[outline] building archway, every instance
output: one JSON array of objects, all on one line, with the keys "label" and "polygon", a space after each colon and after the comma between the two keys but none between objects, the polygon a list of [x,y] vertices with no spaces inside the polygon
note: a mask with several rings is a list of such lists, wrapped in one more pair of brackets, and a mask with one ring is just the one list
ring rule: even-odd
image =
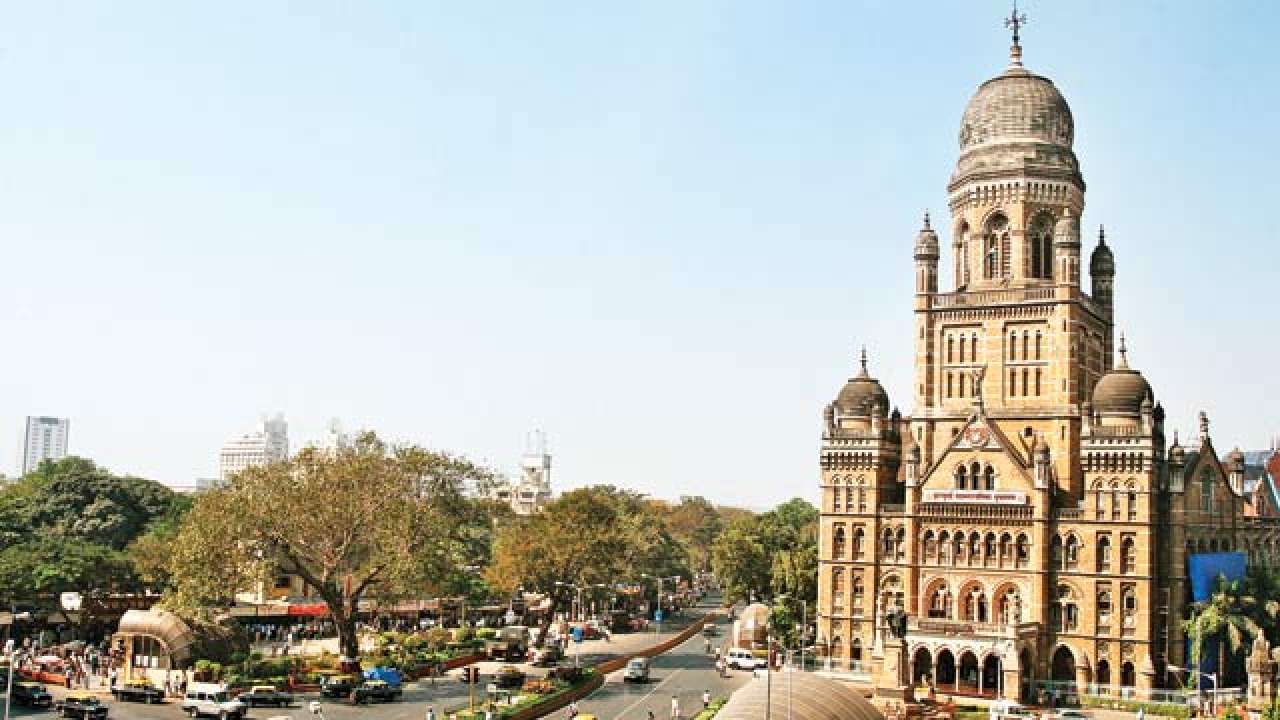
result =
[{"label": "building archway", "polygon": [[999,698],[1002,684],[1002,662],[1000,658],[994,654],[990,654],[983,660],[981,687],[983,691],[993,693]]},{"label": "building archway", "polygon": [[1096,665],[1096,676],[1095,680],[1099,688],[1100,692],[1109,692],[1109,686],[1111,683],[1109,663],[1106,659],[1099,659]]},{"label": "building archway", "polygon": [[1134,663],[1126,661],[1121,667],[1120,682],[1121,687],[1132,688],[1136,683]]},{"label": "building archway", "polygon": [[926,679],[932,678],[933,672],[933,666],[932,656],[929,650],[925,647],[920,647],[916,651],[913,657],[912,674],[912,681],[917,684]]},{"label": "building archway", "polygon": [[976,655],[971,651],[966,650],[961,653],[959,664],[959,687],[975,692],[979,689],[979,670],[978,661]]},{"label": "building archway", "polygon": [[1060,645],[1055,650],[1051,658],[1050,679],[1055,682],[1075,684],[1075,659],[1070,649],[1065,645]]},{"label": "building archway", "polygon": [[1023,647],[1019,653],[1018,657],[1019,667],[1019,676],[1021,684],[1021,697],[1023,702],[1032,702],[1034,699],[1034,684],[1033,669],[1034,667],[1031,652],[1028,648]]},{"label": "building archway", "polygon": [[954,686],[956,679],[956,669],[954,656],[949,649],[945,648],[938,651],[935,676],[935,684],[940,687],[947,686]]}]

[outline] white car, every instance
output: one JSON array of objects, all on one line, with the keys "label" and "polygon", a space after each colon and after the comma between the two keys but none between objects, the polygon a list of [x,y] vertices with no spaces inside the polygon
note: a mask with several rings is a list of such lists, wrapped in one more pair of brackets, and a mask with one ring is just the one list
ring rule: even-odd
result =
[{"label": "white car", "polygon": [[1024,706],[1018,703],[1010,701],[1000,701],[993,704],[989,707],[989,720],[1028,720],[1034,716],[1033,713]]},{"label": "white car", "polygon": [[645,683],[649,681],[650,677],[650,663],[648,658],[640,657],[630,659],[626,666],[623,678],[624,682],[636,682]]},{"label": "white car", "polygon": [[728,653],[726,657],[726,664],[728,668],[740,670],[753,670],[767,668],[767,661],[757,657],[749,650],[742,648],[733,648]]},{"label": "white car", "polygon": [[219,718],[221,720],[238,720],[244,717],[248,708],[244,703],[230,697],[227,686],[213,683],[191,683],[181,704],[182,711],[194,718],[202,716]]}]

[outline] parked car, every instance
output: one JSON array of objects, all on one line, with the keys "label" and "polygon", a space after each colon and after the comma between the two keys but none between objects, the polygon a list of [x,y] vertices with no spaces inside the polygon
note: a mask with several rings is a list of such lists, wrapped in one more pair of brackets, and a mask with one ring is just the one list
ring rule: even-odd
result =
[{"label": "parked car", "polygon": [[512,665],[505,665],[500,668],[495,675],[495,682],[499,688],[517,688],[523,685],[526,675],[516,667]]},{"label": "parked car", "polygon": [[238,696],[238,699],[250,707],[266,706],[287,707],[291,705],[294,699],[291,694],[280,691],[273,686],[265,685],[252,686],[250,690]]},{"label": "parked car", "polygon": [[377,702],[389,702],[399,699],[402,693],[402,688],[390,684],[382,680],[370,679],[361,683],[351,691],[350,698],[353,703],[358,704]]},{"label": "parked car", "polygon": [[532,665],[539,666],[549,667],[553,666],[562,659],[563,655],[560,647],[556,645],[548,645],[536,650],[533,656]]},{"label": "parked car", "polygon": [[344,675],[330,675],[322,676],[320,692],[322,697],[337,698],[347,698],[359,683],[358,679],[353,675],[342,674]]},{"label": "parked car", "polygon": [[49,708],[53,706],[53,697],[40,682],[15,682],[12,687],[11,699],[14,703],[25,706],[37,708]]},{"label": "parked car", "polygon": [[704,624],[702,631],[702,634],[707,637],[712,637],[718,635],[718,629],[715,623],[709,622]]},{"label": "parked car", "polygon": [[1028,720],[1034,716],[1032,712],[1024,706],[1016,702],[1004,700],[994,703],[989,706],[989,720]]},{"label": "parked car", "polygon": [[108,709],[97,697],[87,691],[78,691],[70,693],[54,706],[56,713],[64,718],[76,718],[84,720],[102,720],[108,717]]},{"label": "parked car", "polygon": [[180,708],[194,719],[201,716],[216,717],[222,720],[232,719],[237,720],[244,717],[247,711],[247,705],[239,700],[231,698],[227,685],[213,683],[193,683],[189,685]]},{"label": "parked car", "polygon": [[1091,720],[1091,716],[1080,710],[1072,708],[1064,708],[1050,712],[1041,714],[1041,720]]},{"label": "parked car", "polygon": [[144,679],[134,679],[119,685],[112,689],[112,694],[118,701],[130,701],[143,702],[148,704],[162,702],[165,698],[164,691]]},{"label": "parked car", "polygon": [[637,657],[629,660],[625,668],[624,674],[623,678],[624,682],[648,682],[650,675],[650,663],[649,658]]},{"label": "parked car", "polygon": [[740,670],[753,670],[767,667],[767,663],[764,659],[758,658],[749,650],[744,648],[731,648],[726,657],[726,663],[728,668]]}]

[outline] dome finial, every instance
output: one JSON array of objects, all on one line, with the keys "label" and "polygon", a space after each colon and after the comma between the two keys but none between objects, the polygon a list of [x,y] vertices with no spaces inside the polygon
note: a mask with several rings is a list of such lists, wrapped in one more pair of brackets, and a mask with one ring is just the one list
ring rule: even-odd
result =
[{"label": "dome finial", "polygon": [[860,353],[860,370],[859,377],[865,378],[869,377],[867,356],[865,345],[862,345]]},{"label": "dome finial", "polygon": [[1099,233],[1098,237],[1099,245],[1105,246],[1105,231],[1104,227],[1101,223],[1099,226]]},{"label": "dome finial", "polygon": [[924,212],[924,229],[927,230],[931,229],[930,220],[930,214],[927,208]]},{"label": "dome finial", "polygon": [[1128,369],[1127,358],[1127,350],[1126,341],[1124,333],[1121,333],[1118,351],[1120,356],[1119,367],[1122,369]]},{"label": "dome finial", "polygon": [[1005,27],[1012,30],[1012,45],[1010,49],[1010,64],[1013,66],[1022,67],[1022,49],[1020,45],[1020,28],[1028,22],[1025,13],[1019,15],[1017,7],[1016,0],[1013,0],[1013,8],[1010,17],[1004,20]]}]

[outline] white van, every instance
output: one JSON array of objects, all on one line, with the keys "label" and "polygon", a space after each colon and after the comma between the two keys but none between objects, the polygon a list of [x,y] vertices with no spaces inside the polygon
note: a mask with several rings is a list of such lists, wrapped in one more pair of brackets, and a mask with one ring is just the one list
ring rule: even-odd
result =
[{"label": "white van", "polygon": [[242,702],[231,698],[226,685],[213,683],[190,683],[181,704],[181,710],[194,718],[202,716],[216,717],[222,720],[239,720],[245,716],[248,707]]},{"label": "white van", "polygon": [[649,681],[650,677],[650,662],[648,658],[642,657],[635,657],[628,661],[625,670],[623,678],[624,682],[636,682],[645,683]]},{"label": "white van", "polygon": [[1017,702],[1003,700],[993,703],[989,707],[989,720],[1030,720],[1033,716],[1032,712]]},{"label": "white van", "polygon": [[755,657],[751,650],[743,648],[734,648],[728,651],[726,658],[726,663],[728,668],[742,670],[749,670],[762,669],[767,667],[767,662],[763,659]]}]

